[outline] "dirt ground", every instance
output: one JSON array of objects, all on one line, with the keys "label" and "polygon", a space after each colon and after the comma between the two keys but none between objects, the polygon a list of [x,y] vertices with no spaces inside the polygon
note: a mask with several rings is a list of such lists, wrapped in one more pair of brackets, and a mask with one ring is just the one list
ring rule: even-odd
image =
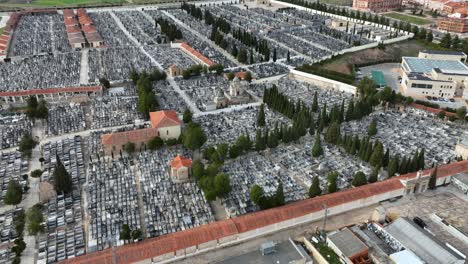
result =
[{"label": "dirt ground", "polygon": [[376,48],[368,49],[361,51],[353,53],[347,54],[339,58],[328,64],[325,64],[324,67],[330,70],[345,73],[351,73],[351,65],[365,63],[376,62],[388,60],[400,60],[402,56],[417,56],[419,51],[425,49],[424,45],[416,41],[406,41],[386,46],[384,50]]}]

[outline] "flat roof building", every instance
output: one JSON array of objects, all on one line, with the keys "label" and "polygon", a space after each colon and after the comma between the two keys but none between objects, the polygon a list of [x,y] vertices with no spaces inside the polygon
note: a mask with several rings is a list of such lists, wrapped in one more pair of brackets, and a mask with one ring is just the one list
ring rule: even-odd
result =
[{"label": "flat roof building", "polygon": [[335,251],[345,262],[350,264],[357,263],[365,263],[368,258],[368,253],[369,249],[364,242],[361,241],[352,231],[347,228],[342,229],[327,235],[327,245]]},{"label": "flat roof building", "polygon": [[412,252],[409,250],[406,249],[389,255],[390,260],[394,263],[397,264],[426,264],[421,259]]},{"label": "flat roof building", "polygon": [[[428,96],[448,98],[452,98],[456,96],[462,96],[468,85],[466,81],[468,78],[468,68],[462,61],[454,59],[462,57],[460,53],[445,54],[426,51],[420,54],[419,57],[403,57],[401,65],[402,75],[402,82],[403,94],[411,96]],[[420,58],[425,56],[432,57],[443,57],[451,59],[436,59]]]},{"label": "flat roof building", "polygon": [[437,264],[462,264],[466,261],[462,257],[436,239],[436,238],[426,231],[412,222],[412,221],[406,218],[401,217],[396,220],[384,228],[387,233],[388,233],[405,247],[413,252],[426,263]]}]

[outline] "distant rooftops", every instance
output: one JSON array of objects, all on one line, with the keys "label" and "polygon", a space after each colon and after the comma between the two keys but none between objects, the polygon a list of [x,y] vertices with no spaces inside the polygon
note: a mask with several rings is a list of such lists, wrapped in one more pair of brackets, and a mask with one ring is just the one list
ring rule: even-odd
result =
[{"label": "distant rooftops", "polygon": [[430,73],[434,68],[438,68],[442,72],[446,73],[467,74],[468,76],[468,67],[460,61],[450,60],[442,60],[428,59],[413,57],[403,57],[403,62],[406,62],[410,72],[421,73]]}]

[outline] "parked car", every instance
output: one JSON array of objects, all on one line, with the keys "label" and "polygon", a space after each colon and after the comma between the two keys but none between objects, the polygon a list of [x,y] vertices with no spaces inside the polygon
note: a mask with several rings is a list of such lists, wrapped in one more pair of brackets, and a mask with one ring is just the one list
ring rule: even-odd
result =
[{"label": "parked car", "polygon": [[427,225],[426,224],[422,219],[418,217],[414,217],[413,220],[413,222],[417,224],[419,226],[424,229]]}]

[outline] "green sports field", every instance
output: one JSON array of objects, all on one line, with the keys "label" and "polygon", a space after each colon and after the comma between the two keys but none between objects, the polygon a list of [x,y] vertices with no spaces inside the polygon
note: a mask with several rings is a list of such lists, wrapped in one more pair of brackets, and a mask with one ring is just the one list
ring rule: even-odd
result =
[{"label": "green sports field", "polygon": [[421,25],[429,24],[433,23],[429,20],[412,16],[399,13],[391,12],[392,13],[388,13],[384,14],[384,16],[396,19],[414,24]]}]

